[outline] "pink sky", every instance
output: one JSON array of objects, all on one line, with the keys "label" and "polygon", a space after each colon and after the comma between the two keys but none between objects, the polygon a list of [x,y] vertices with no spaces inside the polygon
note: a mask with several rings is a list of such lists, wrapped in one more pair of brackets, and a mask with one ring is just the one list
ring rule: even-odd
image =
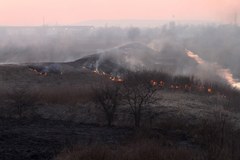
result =
[{"label": "pink sky", "polygon": [[235,12],[238,12],[240,18],[240,0],[0,0],[0,25],[41,25],[45,18],[45,23],[50,25],[59,24],[76,24],[83,21],[94,20],[121,20],[125,19],[146,20],[196,20],[219,21],[228,23],[233,21],[233,16]]}]

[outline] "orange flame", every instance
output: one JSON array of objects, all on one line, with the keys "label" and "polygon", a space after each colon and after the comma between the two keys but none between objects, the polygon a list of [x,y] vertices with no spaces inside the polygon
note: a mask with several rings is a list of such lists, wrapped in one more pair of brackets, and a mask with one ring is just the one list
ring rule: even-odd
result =
[{"label": "orange flame", "polygon": [[208,93],[212,93],[212,89],[210,88],[208,88]]},{"label": "orange flame", "polygon": [[[218,65],[215,66],[216,70],[216,71],[218,75],[219,76],[226,80],[231,86],[240,90],[240,82],[236,79],[233,78],[233,75],[229,69],[225,69]],[[205,61],[200,57],[196,54],[191,51],[190,51],[186,49],[186,52],[187,56],[191,58],[197,62],[198,64],[203,65],[208,65],[209,63]]]},{"label": "orange flame", "polygon": [[199,64],[203,64],[206,62],[196,54],[195,54],[192,52],[186,49],[186,52],[187,56],[193,59]]}]

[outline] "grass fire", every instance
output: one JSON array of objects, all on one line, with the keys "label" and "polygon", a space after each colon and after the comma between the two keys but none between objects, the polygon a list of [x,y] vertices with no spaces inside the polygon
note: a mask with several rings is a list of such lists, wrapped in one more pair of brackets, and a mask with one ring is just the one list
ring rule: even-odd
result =
[{"label": "grass fire", "polygon": [[[190,18],[205,9],[188,10],[195,6],[207,8],[204,2],[193,4],[189,2],[187,6],[171,3],[172,8],[161,8],[171,1],[156,5],[148,11],[149,6],[141,1],[131,4],[136,9],[144,10],[145,14],[136,11],[132,12],[124,1],[106,3],[101,0],[97,3],[93,0],[79,5],[69,6],[72,0],[50,4],[48,1],[41,13],[31,14],[32,18],[23,16],[25,20],[24,25],[31,19],[39,20],[39,15],[45,15],[42,26],[0,26],[0,160],[240,160],[240,154],[240,46],[240,28],[234,16],[235,22],[230,24],[203,23],[195,21],[189,24],[178,21],[184,14],[175,14],[174,6],[179,6],[189,12],[187,17]],[[75,14],[82,19],[90,15],[94,20],[94,12],[101,17],[101,8],[111,19],[115,12],[124,11],[124,15],[132,13],[127,19],[135,19],[137,15],[142,15],[157,14],[150,19],[161,17],[165,14],[171,17],[171,22],[159,21],[154,21],[155,25],[145,27],[141,25],[153,23],[151,21],[141,21],[137,23],[131,23],[125,26],[114,26],[107,20],[103,22],[98,21],[94,22],[74,20]],[[59,19],[55,17],[62,14],[48,14],[49,10],[53,9],[52,4],[62,13],[67,14]],[[220,2],[209,12],[205,12],[204,17],[211,13],[218,13],[214,9],[226,2]],[[36,11],[40,3],[34,7],[23,0],[21,6],[27,6]],[[65,17],[70,22],[77,25],[63,25]],[[112,3],[119,3],[115,6],[125,6],[120,9],[111,8]],[[99,7],[88,13],[87,8],[94,5]],[[10,5],[13,10],[18,9],[15,1]],[[12,18],[17,18],[19,13],[6,19],[7,23]],[[6,6],[0,2],[0,11],[2,6],[8,10]],[[0,23],[4,20],[4,9]],[[224,17],[221,12],[222,19],[226,19],[232,15]],[[121,24],[118,20],[113,24]],[[71,7],[71,13],[66,11]],[[83,9],[76,9],[81,5]]]}]

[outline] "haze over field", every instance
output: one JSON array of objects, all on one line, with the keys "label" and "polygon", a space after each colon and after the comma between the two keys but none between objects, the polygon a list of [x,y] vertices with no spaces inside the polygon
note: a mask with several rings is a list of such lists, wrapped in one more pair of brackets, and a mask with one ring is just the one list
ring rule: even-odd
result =
[{"label": "haze over field", "polygon": [[[30,0],[20,1],[10,0],[6,1],[0,0],[0,64],[2,81],[7,85],[8,79],[12,79],[10,86],[16,85],[17,79],[26,76],[27,80],[35,83],[36,77],[30,73],[46,77],[52,73],[66,78],[67,83],[79,77],[71,73],[85,74],[85,80],[89,78],[88,83],[95,83],[97,76],[107,75],[113,81],[124,82],[124,74],[129,71],[133,72],[141,70],[165,72],[174,76],[196,77],[196,81],[226,84],[234,88],[240,89],[240,32],[239,21],[240,1],[236,0],[170,0],[166,1],[160,0],[124,0],[120,1],[104,0],[91,0],[87,1],[77,0],[50,0],[34,1]],[[8,69],[13,71],[8,73]],[[81,87],[81,83],[76,83]],[[212,88],[208,88],[212,93]]]},{"label": "haze over field", "polygon": [[73,160],[86,159],[97,160],[101,159],[112,160],[213,160],[240,160],[240,0],[0,0],[0,160]]},{"label": "haze over field", "polygon": [[[60,26],[22,27],[4,27],[0,28],[0,63],[22,63],[45,62],[67,62],[74,61],[88,55],[106,53],[107,57],[114,57],[116,62],[123,60],[125,65],[134,68],[138,65],[154,70],[166,69],[154,64],[170,65],[175,64],[174,74],[197,74],[201,77],[207,77],[212,80],[217,78],[213,76],[217,68],[228,69],[237,83],[240,76],[240,66],[239,62],[240,56],[240,49],[238,44],[240,44],[240,28],[236,25],[179,25],[173,22],[171,22],[155,28],[144,28],[128,27],[124,28],[118,27],[82,27]],[[210,65],[204,65],[199,68],[194,67],[195,65],[188,63],[188,59],[185,53],[185,48],[197,54]],[[127,59],[123,58],[126,54]],[[122,45],[126,47],[121,48]],[[99,62],[104,63],[104,61]]]}]

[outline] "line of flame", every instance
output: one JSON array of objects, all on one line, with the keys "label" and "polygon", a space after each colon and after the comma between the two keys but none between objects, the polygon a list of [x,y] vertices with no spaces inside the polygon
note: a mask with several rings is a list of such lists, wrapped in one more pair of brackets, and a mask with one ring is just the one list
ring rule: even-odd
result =
[{"label": "line of flame", "polygon": [[[216,73],[221,77],[227,81],[231,86],[240,90],[240,82],[236,79],[233,78],[233,75],[229,69],[225,69],[220,66],[217,66],[216,69],[217,72]],[[186,53],[188,57],[192,58],[194,60],[200,65],[206,65],[209,63],[207,62],[200,57],[195,53],[191,51],[186,49]]]},{"label": "line of flame", "polygon": [[206,63],[203,59],[196,54],[191,51],[186,49],[186,52],[187,56],[195,60],[198,64],[202,64]]}]

